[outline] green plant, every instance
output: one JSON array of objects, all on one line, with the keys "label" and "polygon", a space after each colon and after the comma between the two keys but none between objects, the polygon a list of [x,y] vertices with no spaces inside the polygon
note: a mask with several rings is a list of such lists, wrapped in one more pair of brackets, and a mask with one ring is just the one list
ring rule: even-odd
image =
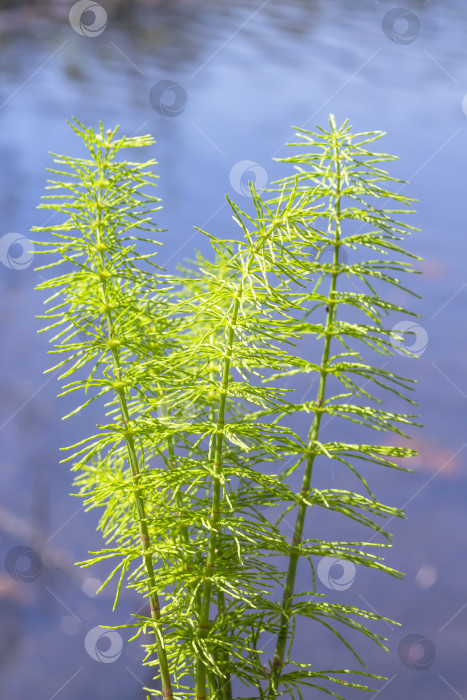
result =
[{"label": "green plant", "polygon": [[[412,382],[367,359],[392,355],[391,341],[401,337],[382,323],[394,313],[409,313],[384,296],[391,287],[405,289],[397,277],[411,270],[410,255],[400,243],[412,228],[397,220],[412,200],[387,189],[394,180],[379,165],[394,158],[368,150],[381,133],[353,134],[347,122],[338,128],[331,116],[329,130],[296,130],[302,152],[281,160],[295,165],[297,169],[262,196],[250,185],[253,215],[229,200],[234,219],[240,226],[241,239],[224,240],[209,235],[214,254],[210,262],[202,257],[176,275],[168,275],[153,262],[157,231],[150,221],[160,202],[153,192],[155,162],[117,161],[121,149],[152,145],[151,137],[117,138],[116,130],[96,133],[76,122],[72,126],[90,152],[87,158],[56,157],[56,179],[48,184],[52,193],[41,206],[60,215],[60,223],[33,229],[46,234],[39,242],[53,261],[39,269],[65,265],[38,288],[52,290],[45,316],[54,332],[54,351],[65,356],[56,364],[66,381],[63,391],[89,394],[75,412],[103,396],[108,423],[71,449],[77,487],[88,508],[102,508],[99,524],[106,546],[81,565],[115,560],[106,583],[117,577],[115,605],[123,583],[149,599],[150,615],[135,615],[133,638],[140,638],[163,689],[149,691],[165,698],[215,699],[300,697],[307,686],[341,698],[339,686],[367,690],[366,679],[381,678],[360,669],[318,670],[297,660],[293,646],[295,625],[300,616],[328,627],[364,666],[353,644],[357,631],[384,648],[384,639],[373,630],[373,623],[385,619],[370,611],[324,601],[317,591],[316,568],[322,557],[333,557],[401,577],[375,553],[391,543],[383,522],[404,513],[375,499],[363,472],[367,464],[399,469],[397,459],[416,454],[408,448],[369,443],[348,443],[338,440],[323,442],[322,418],[348,420],[366,435],[369,429],[402,435],[414,422],[414,415],[392,412],[381,407],[383,391],[406,401]],[[341,514],[372,534],[370,541],[331,541],[305,536],[305,515],[310,508]],[[364,491],[316,487],[311,482],[316,460],[346,466]],[[298,399],[295,379],[316,375],[318,387],[315,400]],[[298,559],[308,560],[313,578],[310,591],[295,590]],[[301,413],[310,416],[308,436],[294,429]],[[321,358],[310,356],[306,338],[321,342]],[[275,645],[274,656],[267,665],[262,649],[267,642]],[[296,492],[289,481],[295,471],[302,476],[301,490]],[[288,539],[283,518],[295,520],[292,543]]]}]

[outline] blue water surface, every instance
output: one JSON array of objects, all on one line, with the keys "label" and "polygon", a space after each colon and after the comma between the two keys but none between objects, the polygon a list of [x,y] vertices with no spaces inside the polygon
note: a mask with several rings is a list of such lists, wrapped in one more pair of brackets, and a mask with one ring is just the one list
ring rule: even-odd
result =
[{"label": "blue water surface", "polygon": [[[401,626],[382,622],[377,630],[388,639],[389,655],[362,642],[360,648],[370,670],[389,679],[376,682],[379,700],[430,700],[466,698],[467,608],[466,435],[467,361],[465,204],[467,193],[467,14],[462,0],[414,0],[401,7],[383,0],[270,0],[265,1],[122,3],[120,11],[108,0],[103,30],[86,37],[87,24],[72,27],[67,16],[71,3],[0,9],[0,319],[2,327],[0,389],[0,560],[5,563],[0,576],[0,699],[145,698],[142,686],[150,683],[150,673],[142,668],[140,650],[123,638],[86,636],[95,626],[128,621],[141,603],[134,595],[125,594],[114,616],[111,592],[94,596],[105,569],[81,570],[71,565],[101,545],[94,512],[85,513],[79,500],[71,497],[71,477],[60,448],[92,433],[101,416],[97,407],[63,423],[59,420],[74,404],[72,398],[57,399],[57,378],[42,373],[49,365],[47,337],[37,334],[44,295],[33,290],[45,274],[29,263],[20,244],[32,225],[45,223],[48,214],[35,209],[45,185],[45,168],[52,163],[48,152],[79,153],[79,143],[66,123],[73,115],[88,126],[120,127],[125,135],[151,133],[158,143],[147,154],[159,161],[162,241],[159,263],[170,270],[198,249],[208,252],[207,240],[194,226],[228,237],[235,232],[225,194],[248,206],[243,190],[249,177],[261,184],[284,174],[273,158],[286,155],[285,143],[293,137],[292,126],[326,125],[331,111],[340,123],[347,117],[356,130],[386,130],[383,149],[400,157],[390,172],[411,182],[402,191],[419,200],[411,223],[418,228],[408,246],[425,259],[412,286],[422,298],[413,302],[403,292],[392,299],[420,312],[418,361],[395,354],[389,368],[418,379],[416,394],[424,430],[412,433],[420,453],[413,476],[376,470],[369,474],[378,496],[391,505],[405,507],[408,519],[391,523],[395,546],[388,554],[388,564],[407,573],[404,582],[359,569],[352,584],[336,591],[319,584],[331,601],[364,607],[399,621]],[[299,625],[295,646],[300,660],[322,668],[355,666],[347,650],[319,625]],[[23,557],[15,570],[7,556],[14,546],[28,546],[33,539],[49,554],[42,570]],[[320,521],[309,515],[306,536],[343,537],[343,522]],[[323,468],[316,473],[320,486],[347,484],[339,472]],[[179,87],[156,102],[157,84],[169,80]],[[305,563],[299,570],[301,588],[313,586]],[[325,430],[325,439],[337,439],[331,424]],[[348,690],[348,698],[377,696]],[[322,697],[311,688],[306,698]],[[345,574],[337,568],[334,580]]]}]

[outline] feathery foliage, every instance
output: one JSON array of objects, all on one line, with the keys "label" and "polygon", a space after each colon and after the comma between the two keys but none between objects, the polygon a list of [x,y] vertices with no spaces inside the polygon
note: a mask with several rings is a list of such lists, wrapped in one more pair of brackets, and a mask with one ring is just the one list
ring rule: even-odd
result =
[{"label": "feathery foliage", "polygon": [[[414,455],[413,450],[373,442],[349,444],[340,440],[322,441],[322,419],[340,418],[361,428],[403,435],[414,422],[414,414],[386,411],[381,396],[386,391],[406,402],[413,383],[378,364],[378,358],[392,355],[392,341],[401,337],[387,326],[392,313],[410,313],[387,298],[391,286],[408,291],[399,278],[413,271],[402,241],[412,229],[400,220],[411,200],[388,189],[397,181],[380,166],[393,157],[369,150],[381,132],[354,134],[347,122],[338,128],[332,116],[328,130],[296,130],[298,154],[280,160],[294,165],[296,170],[261,195],[250,183],[252,213],[229,201],[241,239],[223,239],[208,234],[213,250],[212,260],[201,258],[171,277],[153,261],[158,235],[151,218],[160,205],[154,193],[154,162],[118,161],[121,149],[152,145],[151,137],[117,138],[117,130],[96,133],[77,122],[72,125],[88,150],[87,158],[56,157],[55,177],[41,207],[60,215],[60,223],[38,228],[49,261],[42,269],[63,267],[38,287],[53,290],[45,313],[63,381],[63,393],[77,391],[86,397],[73,414],[103,396],[107,420],[95,434],[70,448],[77,489],[89,508],[98,507],[105,547],[82,565],[110,560],[109,580],[117,578],[116,605],[122,585],[133,588],[149,600],[150,614],[134,616],[134,638],[141,639],[162,690],[147,691],[165,698],[208,700],[303,698],[308,686],[338,698],[346,687],[368,690],[367,680],[380,678],[362,670],[363,662],[353,644],[356,631],[384,648],[384,639],[373,630],[375,622],[387,619],[354,606],[326,603],[316,587],[316,567],[324,556],[402,576],[384,563],[382,553],[392,538],[383,523],[404,513],[375,499],[360,464],[399,468],[397,459]],[[293,643],[298,618],[322,624],[353,653],[358,668],[317,670],[311,662],[299,663]],[[330,541],[304,537],[306,513],[312,507],[340,514],[371,533],[369,541]],[[343,465],[352,472],[359,490],[315,489],[311,480],[317,459]],[[310,562],[313,590],[297,590],[296,572],[300,558]],[[314,400],[298,399],[293,384],[312,376],[318,380]],[[321,357],[309,357],[309,337],[321,346]],[[307,434],[298,429],[300,415],[310,417]],[[274,642],[275,656],[267,663],[264,647]],[[299,493],[291,486],[298,473],[302,481]],[[291,542],[283,520],[294,524]]]}]

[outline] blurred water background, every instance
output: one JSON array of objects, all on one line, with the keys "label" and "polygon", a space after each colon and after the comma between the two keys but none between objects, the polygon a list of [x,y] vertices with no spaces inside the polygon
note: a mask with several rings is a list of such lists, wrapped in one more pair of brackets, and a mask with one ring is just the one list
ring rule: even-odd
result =
[{"label": "blurred water background", "polygon": [[[466,463],[467,331],[465,316],[467,293],[465,226],[467,131],[467,14],[463,0],[415,0],[400,7],[384,0],[284,0],[212,2],[108,2],[87,10],[73,28],[67,16],[72,2],[1,3],[0,13],[0,318],[1,322],[0,365],[0,562],[0,698],[6,700],[145,698],[142,686],[151,682],[137,647],[108,636],[97,642],[86,634],[99,624],[114,624],[111,593],[94,596],[105,570],[80,570],[72,564],[100,545],[95,512],[85,513],[79,501],[70,497],[71,477],[58,449],[92,432],[100,417],[97,408],[63,423],[60,419],[74,401],[57,398],[57,379],[42,373],[50,363],[47,338],[37,334],[43,296],[33,290],[41,278],[21,246],[32,225],[45,222],[45,214],[34,210],[44,189],[48,152],[78,153],[76,138],[65,122],[74,115],[86,125],[112,127],[118,123],[125,134],[152,133],[158,142],[151,153],[159,162],[164,247],[158,261],[169,270],[207,244],[193,226],[229,236],[233,228],[224,193],[246,204],[242,191],[249,177],[263,184],[284,173],[271,157],[284,155],[293,126],[325,125],[331,111],[339,123],[348,117],[356,130],[387,130],[383,150],[401,156],[390,172],[411,181],[403,192],[419,199],[412,223],[422,230],[411,239],[410,248],[425,259],[413,286],[423,298],[414,304],[421,317],[417,338],[418,361],[397,355],[389,362],[392,370],[419,379],[416,396],[425,430],[413,434],[421,453],[412,476],[379,471],[371,476],[378,495],[389,504],[406,508],[408,520],[391,523],[395,545],[387,561],[407,574],[403,582],[359,570],[352,584],[333,591],[320,584],[331,600],[371,608],[401,622],[401,627],[383,623],[379,629],[388,639],[389,655],[361,644],[369,669],[390,679],[378,685],[380,700],[430,700],[467,698],[467,568]],[[301,658],[321,668],[344,667],[352,661],[344,648],[324,630],[309,625],[298,630],[297,645]],[[126,593],[118,609],[118,622],[126,622],[141,603]],[[342,483],[337,474],[319,472],[320,485]],[[342,536],[342,523],[329,523],[328,535]],[[310,572],[302,567],[300,585],[306,589]],[[43,564],[28,555],[28,546],[41,553]],[[161,80],[178,86],[161,95]],[[318,536],[309,516],[306,535]],[[325,439],[337,439],[330,424]],[[332,577],[338,582],[345,572],[336,569]],[[322,697],[315,690],[307,698]]]}]

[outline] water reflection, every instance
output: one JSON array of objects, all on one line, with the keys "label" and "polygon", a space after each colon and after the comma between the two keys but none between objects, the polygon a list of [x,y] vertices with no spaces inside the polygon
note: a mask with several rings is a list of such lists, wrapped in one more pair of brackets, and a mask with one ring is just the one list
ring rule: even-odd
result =
[{"label": "water reflection", "polygon": [[[428,337],[428,348],[416,365],[398,356],[390,368],[401,374],[414,372],[421,380],[417,393],[427,433],[417,439],[423,454],[413,477],[369,473],[385,502],[408,508],[408,522],[395,523],[396,546],[390,564],[407,572],[406,584],[377,581],[360,571],[343,598],[331,591],[332,600],[357,605],[368,604],[403,622],[403,629],[387,628],[391,657],[367,649],[369,666],[395,678],[379,697],[445,697],[443,676],[461,696],[467,693],[461,660],[465,654],[465,559],[458,555],[466,548],[465,507],[465,361],[466,355],[464,233],[466,115],[461,107],[467,84],[465,41],[467,19],[460,0],[444,5],[415,1],[407,4],[420,21],[420,34],[404,46],[383,34],[382,19],[398,3],[318,0],[251,2],[108,2],[106,31],[92,38],[80,35],[68,23],[69,3],[3,2],[0,12],[0,182],[1,238],[11,231],[28,237],[30,225],[43,221],[33,209],[43,191],[47,149],[76,153],[76,141],[64,121],[74,114],[88,124],[119,122],[127,133],[153,132],[158,141],[154,154],[160,162],[161,226],[168,229],[160,262],[170,267],[205,244],[193,225],[229,235],[234,231],[224,197],[226,191],[248,207],[248,201],[233,186],[229,175],[240,161],[254,162],[271,181],[280,171],[272,160],[290,136],[290,123],[312,126],[334,110],[339,121],[348,115],[357,129],[383,128],[389,132],[383,149],[402,155],[396,173],[413,180],[406,192],[419,197],[417,223],[423,231],[410,245],[427,259],[417,290],[425,298],[418,306]],[[140,685],[150,682],[140,666],[141,652],[125,643],[119,660],[107,665],[90,657],[83,644],[88,632],[98,624],[113,624],[111,591],[96,598],[93,591],[106,570],[82,571],[70,564],[100,545],[94,513],[85,514],[68,494],[72,489],[67,465],[60,465],[60,447],[92,433],[100,415],[95,411],[61,424],[60,417],[73,407],[71,399],[56,400],[57,380],[41,374],[48,365],[46,337],[36,335],[43,297],[32,289],[41,278],[34,265],[21,269],[0,265],[0,321],[2,325],[0,395],[1,558],[4,564],[0,582],[0,697],[17,700],[27,697],[47,700],[63,686],[62,698],[145,697]],[[402,638],[420,631],[433,641],[438,653],[432,666],[420,674],[399,661],[397,649]],[[322,630],[299,628],[297,636],[305,661],[312,633],[317,665],[347,664],[345,653]],[[174,118],[151,107],[150,90],[159,81],[171,79],[187,91],[186,107]],[[28,582],[16,579],[5,557],[16,547],[32,547],[44,563],[39,576]],[[141,602],[127,593],[117,614],[125,622]],[[340,474],[323,466],[317,473],[322,485],[342,483]],[[339,523],[324,523],[328,537],[343,535]],[[309,520],[309,536],[315,536],[322,524],[314,514]],[[303,583],[310,573],[302,567]]]}]

